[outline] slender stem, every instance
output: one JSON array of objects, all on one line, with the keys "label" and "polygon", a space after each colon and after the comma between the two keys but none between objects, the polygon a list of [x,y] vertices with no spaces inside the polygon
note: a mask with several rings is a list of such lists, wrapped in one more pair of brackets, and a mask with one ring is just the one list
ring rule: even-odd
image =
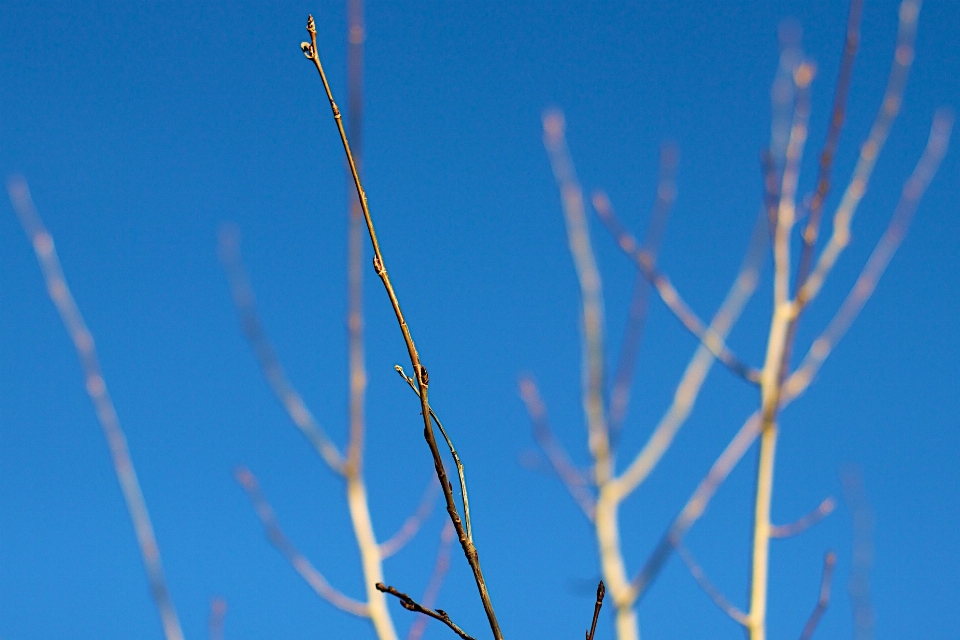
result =
[{"label": "slender stem", "polygon": [[430,481],[422,495],[421,500],[415,512],[405,520],[402,526],[395,534],[385,541],[379,544],[381,558],[386,559],[403,549],[419,531],[432,512],[436,499],[437,492],[439,488],[436,478],[431,476]]},{"label": "slender stem", "polygon": [[402,606],[409,611],[421,613],[444,623],[464,640],[475,640],[452,621],[447,613],[441,609],[433,610],[418,603],[408,595],[399,591],[392,586],[388,586],[378,582],[375,587],[380,591],[397,597],[400,601]]},{"label": "slender stem", "polygon": [[828,497],[816,508],[792,523],[784,525],[778,525],[772,526],[770,534],[772,538],[784,538],[796,536],[820,522],[833,512],[837,503],[832,497]]},{"label": "slender stem", "polygon": [[448,512],[455,528],[465,556],[472,569],[481,599],[495,640],[504,640],[502,635],[481,569],[477,550],[461,522],[433,430],[428,394],[429,377],[426,369],[422,364],[410,331],[401,309],[397,295],[389,277],[371,216],[366,196],[342,121],[342,116],[333,96],[319,57],[316,39],[316,29],[313,17],[309,15],[307,26],[311,41],[300,46],[307,58],[313,62],[321,79],[341,140],[350,170],[352,175],[374,253],[374,269],[381,280],[389,298],[401,331],[418,385],[422,415],[424,423],[424,435],[432,455],[436,472],[444,493]]},{"label": "slender stem", "polygon": [[743,626],[747,626],[747,615],[727,599],[723,594],[707,577],[705,572],[688,549],[683,544],[678,544],[676,548],[677,553],[700,588],[714,603],[718,607],[734,621]]},{"label": "slender stem", "polygon": [[[441,531],[434,568],[427,586],[425,590],[421,601],[424,607],[431,608],[438,596],[450,564],[450,549],[455,532],[451,522],[447,521]],[[406,640],[421,640],[430,617],[419,617],[410,627]]]},{"label": "slender stem", "polygon": [[595,606],[591,626],[589,630],[586,634],[586,640],[593,640],[595,633],[598,619],[605,594],[605,589],[603,581],[601,580],[598,585]]},{"label": "slender stem", "polygon": [[810,640],[829,605],[833,572],[835,567],[836,559],[836,554],[831,551],[825,554],[818,600],[816,605],[805,625],[799,640]]}]

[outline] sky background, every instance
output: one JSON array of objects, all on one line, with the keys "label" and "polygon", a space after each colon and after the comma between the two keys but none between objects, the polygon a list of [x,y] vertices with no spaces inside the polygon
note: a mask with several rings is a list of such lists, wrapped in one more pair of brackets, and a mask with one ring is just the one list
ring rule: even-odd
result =
[{"label": "sky background", "polygon": [[[307,13],[317,16],[319,48],[339,102],[345,106],[345,10],[341,3],[3,3],[0,13],[0,175],[23,174],[54,238],[71,288],[93,334],[151,513],[173,596],[188,638],[205,637],[210,598],[227,599],[227,639],[373,637],[367,625],[317,599],[268,542],[231,470],[240,463],[257,473],[288,534],[340,590],[362,597],[358,559],[340,482],[325,469],[273,399],[241,334],[216,251],[216,231],[224,220],[237,223],[264,321],[294,384],[338,443],[346,440],[345,179],[341,149],[315,72],[299,51]],[[801,21],[805,48],[820,70],[813,86],[812,151],[824,137],[847,11],[841,2],[381,2],[370,1],[366,13],[365,183],[390,271],[430,376],[431,401],[455,440],[468,472],[475,536],[506,637],[579,637],[589,620],[598,573],[594,540],[586,520],[552,475],[522,465],[534,445],[515,381],[524,371],[537,377],[555,429],[578,465],[588,463],[579,391],[579,295],[553,176],[542,144],[541,113],[550,106],[565,110],[569,143],[584,189],[605,188],[629,227],[643,229],[654,196],[659,145],[670,139],[680,148],[677,200],[660,263],[699,315],[711,316],[736,272],[760,200],[758,153],[769,136],[769,89],[778,60],[777,25],[788,15]],[[861,316],[807,394],[783,415],[773,507],[774,521],[790,522],[840,490],[839,470],[858,464],[875,514],[873,589],[878,638],[960,636],[960,499],[958,361],[960,355],[959,158],[952,148],[922,203],[908,238]],[[5,198],[0,207],[0,638],[161,638],[129,519],[67,335],[48,297],[30,246]],[[853,241],[798,334],[804,348],[825,326],[881,233],[924,145],[935,108],[960,105],[960,4],[930,0],[921,12],[916,57],[903,108],[854,225]],[[368,401],[367,483],[376,531],[386,539],[415,507],[432,471],[413,394],[391,369],[407,357],[386,297],[369,268],[366,272]],[[622,508],[622,548],[633,572],[756,402],[756,391],[716,366],[688,423],[652,477]],[[770,637],[797,637],[815,602],[824,551],[838,552],[836,589],[819,637],[849,636],[850,511],[843,507],[805,535],[771,545]],[[745,608],[755,454],[749,453],[688,537],[689,547],[725,595]],[[652,308],[620,456],[621,470],[656,424],[696,343],[656,300]],[[896,35],[897,2],[869,0],[835,180],[845,182],[880,101]],[[639,608],[643,638],[741,637],[742,631],[704,596],[675,558]],[[635,272],[593,217],[591,230],[603,277],[612,356],[624,325]],[[442,516],[438,508],[414,543],[384,564],[387,581],[412,594],[421,593],[432,567]],[[489,635],[466,562],[457,554],[438,604],[478,639]],[[768,276],[729,341],[751,363],[762,362],[770,301]],[[801,192],[813,188],[815,153],[807,154]],[[401,636],[414,616],[391,602]],[[603,614],[597,637],[613,638],[611,619]],[[434,622],[427,638],[453,637]]]}]

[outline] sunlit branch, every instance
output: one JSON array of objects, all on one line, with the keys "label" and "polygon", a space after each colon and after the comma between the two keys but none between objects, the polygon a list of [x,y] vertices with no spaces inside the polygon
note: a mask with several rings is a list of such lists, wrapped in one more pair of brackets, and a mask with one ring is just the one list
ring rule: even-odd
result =
[{"label": "sunlit branch", "polygon": [[315,592],[319,596],[337,608],[353,615],[366,618],[370,615],[368,605],[345,595],[330,585],[326,579],[284,534],[279,525],[274,511],[260,487],[256,478],[248,469],[241,467],[235,470],[235,478],[245,491],[254,509],[264,528],[268,539],[287,560],[294,569]]},{"label": "sunlit branch", "polygon": [[681,297],[667,277],[656,269],[643,249],[640,243],[623,225],[615,215],[608,198],[603,192],[596,192],[592,198],[593,205],[603,223],[614,237],[620,249],[630,257],[648,280],[655,288],[665,304],[688,330],[706,346],[715,357],[737,375],[749,381],[756,383],[759,379],[758,372],[735,356],[725,344],[722,338],[709,330]]},{"label": "sunlit branch", "polygon": [[[455,532],[451,522],[447,521],[441,531],[436,560],[433,571],[421,601],[425,607],[429,608],[433,606],[438,596],[450,564],[450,551]],[[409,630],[406,640],[418,640],[422,637],[430,618],[426,616],[420,616],[414,621]]]},{"label": "sunlit branch", "polygon": [[404,548],[416,535],[432,512],[439,490],[439,486],[435,477],[433,477],[424,491],[419,504],[415,512],[405,520],[400,529],[390,538],[379,545],[380,559],[387,559]]},{"label": "sunlit branch", "polygon": [[587,480],[571,461],[566,451],[556,438],[549,424],[546,408],[540,396],[535,382],[530,377],[521,377],[519,384],[519,392],[526,406],[531,422],[533,434],[538,444],[550,463],[553,470],[560,479],[570,494],[589,520],[594,521],[596,499],[588,488]]},{"label": "sunlit branch", "polygon": [[771,526],[770,538],[784,538],[796,536],[820,522],[833,512],[837,503],[832,497],[828,497],[816,508],[799,519],[792,523],[784,525],[777,525]]},{"label": "sunlit branch", "polygon": [[125,436],[103,376],[93,338],[69,289],[51,236],[35,208],[26,182],[21,176],[13,176],[7,183],[10,200],[33,247],[47,285],[48,293],[75,348],[81,368],[87,393],[93,405],[107,443],[117,478],[132,522],[147,575],[152,597],[158,610],[166,640],[184,640],[178,617],[165,578],[159,549]]},{"label": "sunlit branch", "polygon": [[835,567],[836,559],[836,555],[832,552],[828,552],[825,556],[818,599],[817,603],[806,623],[800,637],[800,640],[810,640],[814,633],[829,605],[833,572]]},{"label": "sunlit branch", "polygon": [[613,474],[609,445],[609,435],[604,398],[605,355],[604,336],[604,309],[602,283],[592,248],[586,216],[582,190],[577,178],[565,139],[565,123],[563,115],[558,111],[547,111],[543,117],[544,142],[561,196],[570,253],[573,258],[580,287],[581,301],[582,357],[582,402],[588,429],[588,446],[594,460],[595,481],[599,484],[605,483]]},{"label": "sunlit branch", "polygon": [[239,231],[235,226],[227,225],[220,228],[218,253],[229,280],[233,300],[239,316],[243,332],[253,351],[271,389],[286,411],[293,422],[331,469],[338,473],[344,473],[344,461],[339,451],[319,425],[299,394],[290,382],[265,331],[257,310],[255,298],[242,260]]},{"label": "sunlit branch", "polygon": [[676,548],[677,553],[700,588],[723,612],[740,625],[747,626],[747,615],[727,599],[717,587],[710,582],[702,568],[685,545],[680,544]]}]

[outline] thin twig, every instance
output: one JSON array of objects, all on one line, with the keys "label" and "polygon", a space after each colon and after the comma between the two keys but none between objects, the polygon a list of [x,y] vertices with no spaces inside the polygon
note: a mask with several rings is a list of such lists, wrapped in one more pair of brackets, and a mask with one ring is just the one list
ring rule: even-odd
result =
[{"label": "thin twig", "polygon": [[[452,442],[442,424],[431,406],[429,412],[434,422],[438,427],[447,445],[455,464],[457,471],[460,484],[461,495],[464,511],[464,521],[466,529],[466,536],[472,542],[473,539],[468,496],[463,465],[457,452]],[[413,378],[406,375],[403,369],[400,365],[395,365],[395,369],[400,376],[403,377],[415,394],[420,395],[419,389],[417,387]]]},{"label": "thin twig", "polygon": [[210,604],[210,614],[208,622],[208,636],[209,640],[224,640],[224,624],[227,611],[227,603],[225,599],[221,597],[215,597]]},{"label": "thin twig", "polygon": [[[630,399],[630,393],[649,307],[650,284],[641,272],[637,269],[627,320],[615,369],[614,378],[610,393],[609,424],[610,436],[613,448],[623,425]],[[655,265],[673,203],[676,198],[676,172],[679,154],[675,144],[665,144],[661,146],[656,197],[646,230],[642,237],[643,249],[650,258],[651,264]]]},{"label": "thin twig", "polygon": [[10,200],[33,247],[46,282],[48,293],[75,348],[81,368],[87,393],[91,400],[109,448],[115,472],[132,522],[147,575],[152,597],[158,610],[166,640],[184,640],[176,610],[171,598],[163,570],[160,553],[146,504],[139,483],[124,433],[103,376],[93,338],[70,291],[54,246],[54,241],[39,215],[32,200],[27,183],[22,176],[13,176],[7,182]]},{"label": "thin twig", "polygon": [[603,223],[613,236],[621,250],[630,257],[651,284],[655,287],[664,303],[690,332],[707,347],[714,356],[735,374],[753,383],[758,383],[759,373],[752,367],[741,361],[726,345],[721,337],[708,329],[700,318],[696,315],[679,294],[667,276],[660,272],[654,265],[638,240],[626,229],[613,212],[609,199],[603,192],[596,192],[592,198],[593,205]]},{"label": "thin twig", "polygon": [[586,640],[593,640],[595,634],[597,622],[605,595],[605,587],[603,581],[600,579],[597,589],[595,606],[590,629],[586,633]]},{"label": "thin twig", "polygon": [[218,254],[226,272],[230,284],[232,297],[240,320],[242,330],[254,353],[269,386],[293,422],[328,466],[335,472],[343,474],[345,462],[336,445],[332,442],[287,377],[284,369],[265,331],[257,310],[255,297],[242,259],[239,230],[234,225],[224,225],[219,232]]},{"label": "thin twig", "polygon": [[677,553],[700,588],[714,603],[721,610],[737,623],[743,626],[747,626],[747,614],[730,602],[715,585],[710,582],[702,568],[685,545],[680,544],[676,548]]},{"label": "thin twig", "polygon": [[809,640],[811,639],[829,604],[831,591],[832,577],[836,561],[836,555],[833,551],[825,554],[818,600],[816,605],[806,623],[800,636],[800,640]]},{"label": "thin twig", "polygon": [[419,504],[415,512],[406,519],[398,531],[386,541],[380,543],[379,548],[381,559],[386,559],[394,555],[405,547],[419,531],[432,512],[436,500],[438,488],[436,477],[432,477],[423,493]]},{"label": "thin twig", "polygon": [[[425,607],[432,607],[438,596],[450,564],[450,549],[455,533],[452,523],[446,521],[441,531],[435,564],[429,581],[422,598],[422,602]],[[430,617],[417,617],[410,627],[406,640],[421,640]]]},{"label": "thin twig", "polygon": [[861,469],[857,467],[849,467],[842,470],[841,477],[844,499],[852,519],[852,547],[850,576],[848,586],[854,630],[853,636],[854,640],[873,640],[875,619],[870,586],[870,572],[872,568],[874,551],[873,544],[874,514],[866,493]]},{"label": "thin twig", "polygon": [[461,521],[433,431],[428,393],[429,376],[426,369],[422,364],[410,331],[400,307],[399,301],[388,274],[357,167],[342,121],[340,111],[334,99],[318,53],[315,22],[312,16],[308,16],[307,29],[311,41],[301,43],[301,51],[314,65],[319,75],[335,121],[349,167],[352,175],[374,253],[374,268],[384,287],[389,298],[405,343],[418,386],[424,429],[424,436],[430,449],[438,479],[443,490],[449,516],[457,532],[462,549],[471,569],[495,640],[504,640],[502,635],[481,569],[477,550]]},{"label": "thin twig", "polygon": [[398,598],[402,606],[409,611],[421,613],[444,623],[464,640],[475,640],[454,623],[446,612],[440,609],[434,610],[423,606],[413,600],[410,596],[382,583],[377,583],[376,588],[380,591],[394,596]]},{"label": "thin twig", "polygon": [[813,510],[792,523],[784,525],[777,525],[771,526],[770,538],[786,538],[798,535],[820,522],[833,512],[837,503],[831,496],[824,500]]},{"label": "thin twig", "polygon": [[284,556],[294,569],[319,596],[339,609],[359,617],[368,618],[370,614],[368,605],[347,596],[330,585],[326,579],[285,535],[280,527],[273,509],[263,492],[255,475],[243,466],[235,470],[235,477],[248,496],[271,544]]},{"label": "thin twig", "polygon": [[589,520],[593,521],[595,516],[596,498],[588,488],[587,480],[577,467],[571,461],[566,451],[556,438],[549,424],[546,408],[540,396],[535,382],[532,378],[524,376],[519,381],[519,391],[529,413],[534,438],[549,461],[553,470],[567,489],[570,494]]}]

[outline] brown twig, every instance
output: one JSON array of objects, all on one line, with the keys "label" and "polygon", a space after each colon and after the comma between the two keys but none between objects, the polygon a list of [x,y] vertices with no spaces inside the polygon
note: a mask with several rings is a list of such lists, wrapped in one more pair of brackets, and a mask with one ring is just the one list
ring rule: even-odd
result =
[{"label": "brown twig", "polygon": [[208,622],[208,636],[209,640],[224,640],[224,624],[227,611],[227,603],[225,599],[221,597],[215,597],[210,604],[210,614]]},{"label": "brown twig", "polygon": [[700,588],[714,603],[721,610],[737,623],[743,626],[747,626],[747,614],[730,602],[706,576],[705,572],[685,545],[679,544],[676,548],[677,553]]},{"label": "brown twig", "polygon": [[595,633],[599,615],[605,595],[605,587],[603,581],[600,579],[597,589],[595,606],[590,629],[586,633],[586,640],[593,640]]},{"label": "brown twig", "polygon": [[770,538],[786,538],[796,536],[822,521],[835,510],[836,502],[833,497],[828,497],[816,508],[792,523],[784,525],[775,525],[771,527]]},{"label": "brown twig", "polygon": [[592,198],[593,205],[601,220],[614,238],[622,251],[629,256],[657,291],[665,304],[688,330],[710,350],[712,354],[730,370],[744,379],[755,384],[759,381],[759,372],[743,362],[729,349],[721,338],[709,330],[678,293],[668,277],[657,269],[640,243],[626,228],[615,215],[608,197],[602,192],[596,192]]},{"label": "brown twig", "polygon": [[[441,531],[436,560],[432,574],[423,595],[422,600],[425,607],[432,607],[438,596],[450,564],[450,549],[455,533],[452,523],[447,521]],[[421,640],[430,617],[418,617],[411,626],[407,636],[407,640]]]},{"label": "brown twig", "polygon": [[836,561],[836,555],[833,551],[825,554],[818,600],[816,605],[806,623],[800,636],[800,640],[809,640],[811,639],[829,604],[831,591],[832,577]]},{"label": "brown twig", "polygon": [[443,490],[449,516],[457,532],[462,549],[471,569],[495,640],[504,640],[502,635],[481,569],[477,550],[461,521],[433,431],[428,393],[429,376],[426,369],[422,364],[410,331],[401,309],[397,295],[389,277],[371,216],[367,200],[342,120],[339,108],[336,104],[320,60],[316,39],[316,29],[313,17],[308,15],[307,29],[311,41],[301,43],[301,50],[308,59],[312,61],[319,75],[334,118],[353,179],[374,253],[374,268],[384,287],[389,298],[406,346],[417,382],[424,425],[424,436],[430,449],[438,479]]},{"label": "brown twig", "polygon": [[540,396],[536,384],[532,378],[524,376],[519,380],[519,391],[529,414],[534,437],[553,469],[575,501],[590,521],[594,520],[596,499],[588,488],[587,480],[571,461],[566,451],[556,438],[549,424],[546,408]]},{"label": "brown twig", "polygon": [[223,225],[219,232],[218,253],[228,278],[235,307],[239,316],[242,330],[256,357],[265,378],[274,394],[280,402],[293,422],[329,467],[335,472],[343,474],[345,463],[341,453],[316,420],[300,395],[287,377],[284,369],[265,331],[257,310],[255,297],[242,259],[239,229],[232,225]]},{"label": "brown twig", "polygon": [[398,531],[386,541],[380,543],[379,548],[381,559],[386,559],[403,549],[410,540],[415,536],[432,512],[436,500],[438,488],[436,477],[432,477],[423,493],[421,500],[415,512],[406,519]]},{"label": "brown twig", "polygon": [[263,526],[268,539],[287,560],[294,569],[319,596],[334,606],[353,615],[366,618],[370,616],[368,605],[347,596],[330,585],[326,579],[286,536],[280,527],[273,509],[263,492],[254,474],[244,467],[238,467],[234,474],[237,481],[245,491],[255,511]]},{"label": "brown twig", "polygon": [[434,610],[423,606],[413,600],[410,596],[382,583],[377,583],[376,588],[380,591],[395,596],[400,602],[403,607],[409,611],[421,613],[444,623],[464,640],[475,640],[454,623],[446,612],[440,609]]},{"label": "brown twig", "polygon": [[108,446],[114,468],[136,536],[141,556],[147,575],[152,597],[158,610],[166,640],[183,640],[183,635],[175,607],[172,601],[163,570],[159,548],[123,430],[105,382],[93,338],[70,291],[55,249],[53,238],[46,228],[33,203],[26,180],[20,176],[13,176],[7,182],[9,197],[22,226],[32,245],[46,282],[48,293],[75,348],[81,368],[87,393],[93,405]]},{"label": "brown twig", "polygon": [[[622,340],[610,394],[608,419],[611,442],[615,443],[622,428],[629,404],[631,388],[648,312],[650,284],[638,269],[636,273],[627,321]],[[661,147],[656,197],[646,230],[642,238],[643,249],[650,258],[651,264],[655,265],[673,203],[676,198],[676,174],[679,152],[675,144],[665,144]]]}]

